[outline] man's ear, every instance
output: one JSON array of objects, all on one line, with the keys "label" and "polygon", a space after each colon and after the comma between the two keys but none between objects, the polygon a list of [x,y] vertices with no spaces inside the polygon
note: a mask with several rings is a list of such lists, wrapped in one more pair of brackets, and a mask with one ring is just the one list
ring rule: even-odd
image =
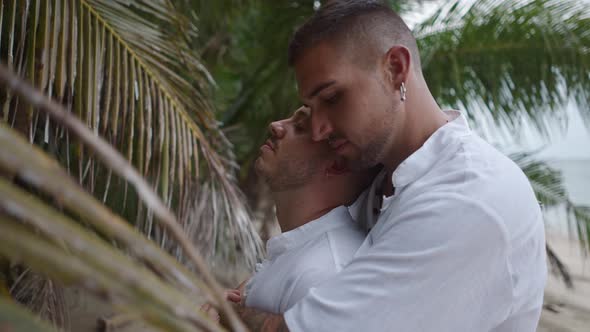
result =
[{"label": "man's ear", "polygon": [[350,170],[347,165],[344,159],[338,158],[331,162],[326,170],[326,175],[329,176],[336,176],[348,173],[350,172]]},{"label": "man's ear", "polygon": [[400,45],[395,45],[390,48],[385,55],[384,59],[385,63],[384,69],[385,69],[387,77],[391,84],[396,87],[396,88],[400,86],[402,82],[407,82],[408,77],[411,64],[411,54],[408,48],[404,46]]}]

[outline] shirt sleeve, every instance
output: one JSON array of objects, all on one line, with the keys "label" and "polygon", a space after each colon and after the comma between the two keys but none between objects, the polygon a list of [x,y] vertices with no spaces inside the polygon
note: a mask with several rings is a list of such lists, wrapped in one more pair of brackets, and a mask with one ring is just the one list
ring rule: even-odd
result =
[{"label": "shirt sleeve", "polygon": [[312,289],[284,315],[289,331],[420,331],[455,332],[488,331],[507,317],[511,309],[512,285],[507,256],[509,248],[506,232],[498,216],[483,204],[452,193],[422,195],[400,209],[398,214],[381,221],[383,225],[376,225],[371,234],[373,244],[367,247],[363,246],[355,258],[337,275]]},{"label": "shirt sleeve", "polygon": [[327,263],[330,264],[326,267],[314,269],[310,269],[301,273],[291,284],[289,284],[280,302],[279,308],[279,312],[283,313],[297,303],[302,298],[303,298],[312,287],[332,277],[336,274],[335,268],[331,268],[333,264]]}]

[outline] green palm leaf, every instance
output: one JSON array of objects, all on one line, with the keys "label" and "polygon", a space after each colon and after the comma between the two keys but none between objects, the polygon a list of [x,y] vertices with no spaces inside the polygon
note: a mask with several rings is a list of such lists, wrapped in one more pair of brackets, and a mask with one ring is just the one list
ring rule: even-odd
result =
[{"label": "green palm leaf", "polygon": [[[205,237],[195,236],[200,250],[207,258],[220,257],[223,261],[234,260],[239,255],[246,266],[252,266],[261,250],[258,238],[250,220],[250,215],[234,180],[236,167],[230,145],[215,121],[210,100],[211,78],[196,54],[177,33],[185,20],[171,2],[164,0],[143,1],[71,0],[42,1],[38,0],[15,1],[2,1],[0,34],[3,38],[0,47],[0,59],[51,97],[62,103],[98,135],[103,136],[124,155],[157,190],[164,201],[176,214],[183,228],[195,234],[209,234]],[[27,135],[33,143],[39,144],[52,153],[78,178],[80,183],[112,208],[119,211],[162,245],[180,256],[180,249],[170,242],[166,232],[154,225],[152,207],[145,206],[126,182],[114,177],[111,170],[97,162],[92,154],[79,143],[70,142],[70,133],[15,97],[9,91],[0,93],[1,118]]]},{"label": "green palm leaf", "polygon": [[529,155],[523,153],[510,156],[523,170],[529,179],[539,201],[545,208],[564,208],[568,215],[569,228],[571,232],[580,242],[584,251],[590,252],[590,207],[577,204],[571,201],[565,188],[561,174],[558,170],[554,169],[542,161],[536,160]]},{"label": "green palm leaf", "polygon": [[[575,99],[582,111],[590,108],[590,36],[587,27],[590,23],[590,2],[575,0],[535,0],[517,1],[495,0],[479,0],[474,2],[459,1],[443,6],[431,17],[415,29],[421,51],[425,77],[433,93],[439,102],[446,106],[461,107],[475,119],[482,120],[485,113],[491,115],[497,123],[518,130],[524,122],[532,124],[541,133],[547,136],[551,128],[564,127],[568,120],[562,108],[568,99]],[[590,121],[590,113],[582,112],[585,119]]]},{"label": "green palm leaf", "polygon": [[[5,231],[0,236],[6,245],[0,248],[0,254],[17,262],[21,260],[28,266],[68,285],[79,282],[90,291],[102,295],[115,305],[123,303],[132,305],[132,312],[152,323],[167,330],[191,330],[191,324],[211,331],[218,329],[197,310],[195,290],[202,290],[230,316],[233,329],[242,330],[242,326],[222,297],[220,288],[209,272],[202,259],[184,233],[176,220],[149,186],[125,159],[103,140],[95,135],[81,121],[22,81],[4,67],[0,65],[0,82],[69,130],[76,137],[108,167],[131,183],[143,201],[152,206],[157,219],[168,231],[197,269],[206,283],[201,282],[186,270],[157,249],[152,248],[151,243],[135,233],[128,225],[94,199],[69,178],[56,162],[28,143],[5,124],[0,124],[0,142],[4,148],[0,150],[0,166],[3,176],[15,177],[46,195],[60,207],[82,218],[76,222],[64,214],[46,206],[42,200],[29,196],[8,181],[0,179],[0,191],[3,198],[0,202],[0,223]],[[96,231],[110,240],[117,242],[139,258],[145,266],[128,257],[118,249],[112,248],[109,243],[96,237],[95,233],[78,224],[82,221],[94,226]],[[29,228],[18,225],[17,219],[38,230],[38,236]]]},{"label": "green palm leaf", "polygon": [[[590,251],[590,206],[585,206],[576,204],[571,201],[565,188],[563,183],[563,179],[560,172],[552,168],[544,162],[534,159],[531,155],[524,153],[510,155],[511,157],[522,169],[529,179],[538,199],[544,210],[549,209],[562,209],[567,214],[568,227],[570,234],[578,240],[585,255]],[[573,283],[572,279],[566,267],[559,258],[553,251],[548,242],[547,247],[548,258],[554,272],[562,277],[567,286],[572,287]]]},{"label": "green palm leaf", "polygon": [[37,317],[23,307],[17,304],[9,302],[4,299],[0,298],[0,326],[7,331],[18,331],[41,332],[49,332],[56,331],[50,326],[38,321]]}]

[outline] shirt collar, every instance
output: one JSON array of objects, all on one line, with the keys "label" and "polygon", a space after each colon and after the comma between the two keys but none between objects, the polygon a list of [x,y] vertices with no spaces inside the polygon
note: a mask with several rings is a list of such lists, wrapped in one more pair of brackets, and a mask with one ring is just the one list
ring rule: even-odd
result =
[{"label": "shirt collar", "polygon": [[320,217],[294,229],[283,233],[272,238],[267,241],[267,251],[268,259],[271,260],[289,250],[299,246],[311,240],[320,236],[330,230],[345,225],[348,223],[352,223],[351,217],[346,206],[340,206],[333,209],[329,212]]},{"label": "shirt collar", "polygon": [[394,188],[403,187],[413,182],[418,179],[434,166],[439,158],[441,150],[458,137],[469,134],[470,130],[465,116],[458,111],[446,111],[444,112],[453,119],[438,129],[427,139],[423,145],[400,164],[392,174],[392,181]]}]

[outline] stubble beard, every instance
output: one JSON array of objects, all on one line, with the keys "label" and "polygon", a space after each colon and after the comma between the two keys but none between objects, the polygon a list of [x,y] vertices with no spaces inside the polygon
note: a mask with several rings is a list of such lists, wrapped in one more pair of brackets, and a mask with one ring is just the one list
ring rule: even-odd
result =
[{"label": "stubble beard", "polygon": [[348,166],[351,170],[356,171],[361,171],[375,166],[381,162],[381,158],[384,147],[384,142],[381,140],[374,140],[366,145],[361,151],[359,157],[353,160],[351,159],[347,160]]},{"label": "stubble beard", "polygon": [[388,128],[391,127],[390,121],[383,122],[381,121],[373,121],[369,127],[373,135],[359,147],[360,154],[357,158],[348,160],[349,167],[354,170],[363,170],[374,167],[378,164],[383,163],[386,156],[387,136],[393,128]]},{"label": "stubble beard", "polygon": [[375,166],[378,164],[386,164],[386,159],[388,156],[388,141],[391,141],[392,137],[396,129],[392,117],[400,110],[402,102],[394,99],[391,102],[391,106],[383,116],[386,117],[373,122],[371,127],[376,129],[374,136],[366,143],[363,149],[361,149],[361,155],[354,165],[356,169],[364,170]]},{"label": "stubble beard", "polygon": [[289,159],[285,160],[280,160],[274,173],[275,174],[264,174],[263,176],[270,188],[272,192],[279,192],[294,189],[302,186],[310,181],[312,177],[319,172],[320,164],[318,161],[312,160],[306,160]]}]

